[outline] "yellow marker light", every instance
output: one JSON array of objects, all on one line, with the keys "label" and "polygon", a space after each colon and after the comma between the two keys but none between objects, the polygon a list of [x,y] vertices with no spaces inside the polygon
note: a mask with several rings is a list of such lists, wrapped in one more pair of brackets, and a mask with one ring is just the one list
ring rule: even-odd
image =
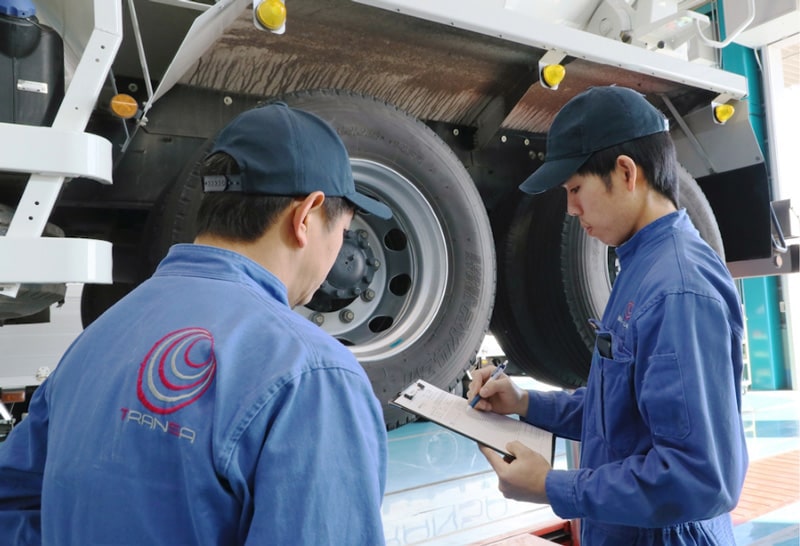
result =
[{"label": "yellow marker light", "polygon": [[566,73],[565,67],[560,64],[551,64],[543,67],[541,71],[541,80],[545,87],[552,89],[557,89],[558,85],[562,82],[565,77]]},{"label": "yellow marker light", "polygon": [[263,25],[267,29],[273,31],[279,30],[285,23],[287,15],[285,4],[282,0],[265,0],[257,6],[255,12],[256,18],[259,24]]},{"label": "yellow marker light", "polygon": [[137,114],[139,108],[135,99],[129,95],[125,94],[118,94],[111,98],[110,105],[111,111],[117,116],[123,119],[129,119],[133,117]]},{"label": "yellow marker light", "polygon": [[714,118],[717,123],[723,124],[729,120],[735,113],[735,109],[732,105],[728,104],[721,104],[714,106],[713,111]]}]

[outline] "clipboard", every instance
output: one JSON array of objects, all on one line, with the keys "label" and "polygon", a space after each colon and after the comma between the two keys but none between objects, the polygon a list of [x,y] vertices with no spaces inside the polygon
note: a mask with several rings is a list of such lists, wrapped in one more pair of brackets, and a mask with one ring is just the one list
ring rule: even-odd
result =
[{"label": "clipboard", "polygon": [[418,379],[401,391],[395,400],[390,400],[390,404],[423,418],[489,447],[508,457],[513,457],[506,449],[506,445],[515,439],[545,457],[552,466],[554,455],[555,439],[552,433],[510,416],[473,409],[465,399],[450,393],[422,380]]}]

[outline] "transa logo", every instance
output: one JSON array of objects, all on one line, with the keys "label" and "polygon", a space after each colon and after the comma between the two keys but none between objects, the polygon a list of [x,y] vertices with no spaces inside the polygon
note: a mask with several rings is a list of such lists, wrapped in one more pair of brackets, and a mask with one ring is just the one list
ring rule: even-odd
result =
[{"label": "transa logo", "polygon": [[214,353],[214,341],[211,333],[204,329],[191,327],[173,332],[165,336],[153,346],[141,364],[138,377],[137,388],[139,400],[151,411],[164,415],[172,413],[194,402],[201,397],[213,381],[216,369],[216,359]]}]

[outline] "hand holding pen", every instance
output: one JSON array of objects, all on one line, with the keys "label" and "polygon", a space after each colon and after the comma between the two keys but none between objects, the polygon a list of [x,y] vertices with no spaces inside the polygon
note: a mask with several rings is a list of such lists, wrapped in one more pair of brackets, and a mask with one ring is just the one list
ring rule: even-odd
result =
[{"label": "hand holding pen", "polygon": [[[496,379],[502,375],[506,368],[508,361],[506,360],[496,367],[487,380],[486,383]],[[481,397],[477,392],[469,404],[470,408],[474,408],[477,403],[481,400]]]},{"label": "hand holding pen", "polygon": [[[522,416],[527,415],[529,395],[527,391],[520,388],[510,378],[503,376],[507,363],[505,362],[493,370],[488,367],[479,369],[473,372],[473,379],[470,383],[467,398],[471,400],[468,407],[483,411],[490,411],[500,414],[516,414]],[[482,390],[485,396],[479,395]]]}]

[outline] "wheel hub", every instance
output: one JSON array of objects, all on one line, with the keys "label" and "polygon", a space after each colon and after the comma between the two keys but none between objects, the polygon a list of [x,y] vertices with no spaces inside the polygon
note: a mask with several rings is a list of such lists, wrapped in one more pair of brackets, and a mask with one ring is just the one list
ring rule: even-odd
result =
[{"label": "wheel hub", "polygon": [[368,233],[364,230],[346,230],[342,247],[333,266],[326,279],[315,294],[308,306],[313,309],[320,311],[330,311],[337,309],[336,300],[342,300],[348,302],[359,296],[367,289],[381,265],[369,243]]}]

